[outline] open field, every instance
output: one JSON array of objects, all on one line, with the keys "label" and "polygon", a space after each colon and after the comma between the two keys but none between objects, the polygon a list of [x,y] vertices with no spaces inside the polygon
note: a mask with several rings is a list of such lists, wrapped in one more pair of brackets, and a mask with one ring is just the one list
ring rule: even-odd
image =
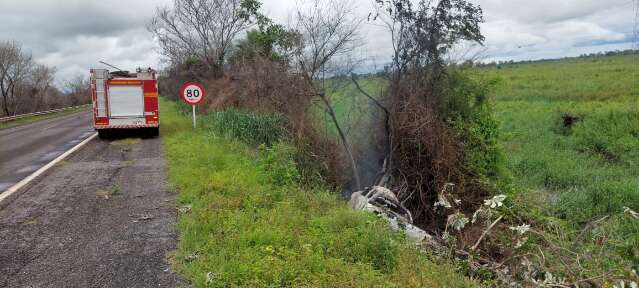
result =
[{"label": "open field", "polygon": [[498,83],[491,92],[495,100],[495,109],[502,128],[502,140],[508,161],[508,165],[516,180],[538,203],[552,212],[551,214],[576,224],[582,224],[595,218],[619,213],[624,205],[639,210],[639,155],[639,70],[639,55],[630,55],[566,60],[554,62],[504,65],[500,68],[485,68],[479,70],[481,77],[496,78]]},{"label": "open field", "polygon": [[483,68],[479,70],[484,77],[501,79],[501,85],[494,87],[493,92],[494,100],[546,101],[550,102],[565,101],[620,101],[639,97],[639,86],[637,82],[639,71],[636,66],[639,62],[639,54],[620,56],[607,56],[583,58],[576,58],[521,64],[506,64],[499,67]]},{"label": "open field", "polygon": [[513,64],[475,70],[477,77],[498,80],[491,93],[494,99],[496,115],[501,124],[501,141],[507,162],[518,190],[516,197],[525,211],[557,241],[593,260],[584,265],[585,269],[599,272],[632,267],[639,265],[639,222],[624,213],[624,207],[639,210],[639,117],[639,55],[574,59],[526,64]]}]

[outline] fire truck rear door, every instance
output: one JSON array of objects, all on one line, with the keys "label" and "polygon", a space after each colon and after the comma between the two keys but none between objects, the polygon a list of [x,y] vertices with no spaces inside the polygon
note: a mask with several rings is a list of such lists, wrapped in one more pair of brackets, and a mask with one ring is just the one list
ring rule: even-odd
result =
[{"label": "fire truck rear door", "polygon": [[108,96],[110,117],[115,118],[144,117],[144,95],[142,86],[109,86]]}]

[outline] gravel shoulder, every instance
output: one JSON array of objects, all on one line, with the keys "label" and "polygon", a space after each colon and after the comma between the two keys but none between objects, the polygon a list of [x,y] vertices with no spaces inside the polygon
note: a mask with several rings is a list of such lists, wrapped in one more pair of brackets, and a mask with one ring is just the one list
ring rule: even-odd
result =
[{"label": "gravel shoulder", "polygon": [[0,205],[0,287],[172,287],[183,286],[178,277],[170,268],[168,260],[177,243],[176,215],[174,197],[168,190],[160,138],[129,141],[108,141],[96,139],[90,142],[82,149],[52,169],[45,175]]}]

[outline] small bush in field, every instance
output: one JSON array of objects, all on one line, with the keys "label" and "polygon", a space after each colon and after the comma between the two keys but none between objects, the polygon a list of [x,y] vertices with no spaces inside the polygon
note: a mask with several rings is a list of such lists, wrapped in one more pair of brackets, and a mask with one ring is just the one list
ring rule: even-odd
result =
[{"label": "small bush in field", "polygon": [[245,112],[234,109],[230,109],[223,111],[210,113],[206,120],[211,130],[215,133],[225,137],[236,138],[241,141],[250,145],[257,145],[264,144],[269,147],[285,136],[285,131],[283,127],[283,121],[281,117],[275,114]]}]

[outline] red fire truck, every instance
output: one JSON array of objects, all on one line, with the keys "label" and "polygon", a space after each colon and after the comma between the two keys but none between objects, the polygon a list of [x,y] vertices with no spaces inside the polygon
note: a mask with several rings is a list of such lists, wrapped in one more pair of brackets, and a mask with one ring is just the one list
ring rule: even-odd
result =
[{"label": "red fire truck", "polygon": [[108,137],[112,131],[119,129],[138,129],[146,136],[159,136],[158,86],[155,71],[149,68],[145,70],[137,69],[136,73],[130,73],[126,71],[118,71],[110,72],[105,69],[91,69],[91,86],[93,105],[94,127],[98,132],[100,138]]}]

